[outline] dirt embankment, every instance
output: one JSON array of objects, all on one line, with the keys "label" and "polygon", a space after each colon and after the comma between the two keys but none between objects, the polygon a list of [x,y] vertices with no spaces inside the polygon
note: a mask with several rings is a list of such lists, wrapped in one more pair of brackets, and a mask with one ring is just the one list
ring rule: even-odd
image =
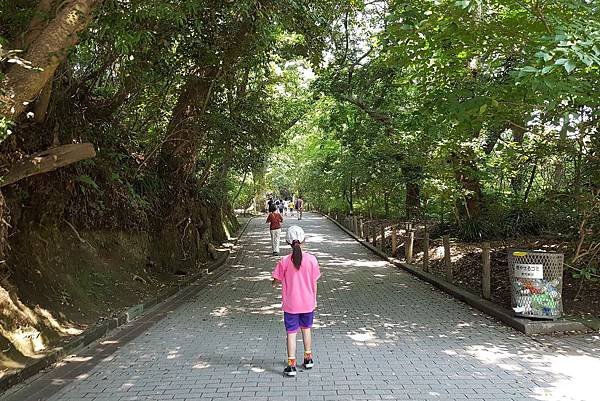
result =
[{"label": "dirt embankment", "polygon": [[158,294],[162,290],[189,275],[199,271],[211,260],[211,249],[238,228],[234,216],[219,210],[211,211],[212,225],[200,231],[210,231],[210,235],[194,236],[171,238],[169,244],[179,244],[179,252],[171,246],[164,246],[148,232],[111,230],[79,230],[69,223],[58,226],[44,226],[21,231],[10,238],[11,251],[6,261],[0,265],[0,377],[10,371],[22,368],[28,363],[70,340],[88,327]]}]

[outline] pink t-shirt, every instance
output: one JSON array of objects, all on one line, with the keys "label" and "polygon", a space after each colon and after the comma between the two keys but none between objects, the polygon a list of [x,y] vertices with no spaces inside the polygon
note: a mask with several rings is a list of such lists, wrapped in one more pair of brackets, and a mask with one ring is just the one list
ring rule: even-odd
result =
[{"label": "pink t-shirt", "polygon": [[291,254],[281,259],[277,264],[272,274],[272,277],[282,282],[282,311],[296,314],[312,312],[315,308],[316,304],[317,287],[316,283],[320,276],[320,269],[317,260],[313,255],[303,251],[303,256],[300,268],[296,269],[291,258]]}]

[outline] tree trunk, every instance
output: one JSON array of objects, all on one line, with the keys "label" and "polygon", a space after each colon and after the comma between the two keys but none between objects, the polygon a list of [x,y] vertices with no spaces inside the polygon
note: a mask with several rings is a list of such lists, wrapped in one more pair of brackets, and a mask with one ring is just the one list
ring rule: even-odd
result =
[{"label": "tree trunk", "polygon": [[412,182],[407,182],[406,185],[405,210],[406,218],[411,219],[418,217],[420,213],[420,187],[418,183]]},{"label": "tree trunk", "polygon": [[[517,170],[514,175],[511,179],[511,187],[516,198],[520,194],[523,188],[524,174],[521,170]],[[525,132],[525,128],[523,127],[512,124],[510,127],[513,133],[513,141],[517,144],[517,148],[522,152],[522,146]]]},{"label": "tree trunk", "polygon": [[190,77],[183,88],[173,111],[171,119],[167,128],[167,136],[160,154],[162,176],[168,179],[177,178],[177,181],[185,182],[192,178],[196,163],[198,146],[202,139],[203,135],[199,135],[200,128],[199,119],[202,115],[209,100],[214,83],[220,73],[220,67],[210,66],[203,69],[198,75]]},{"label": "tree trunk", "polygon": [[[32,39],[29,47],[22,57],[29,62],[33,68],[25,68],[19,65],[14,65],[8,69],[5,79],[0,86],[0,91],[10,98],[9,103],[0,103],[0,115],[13,120],[20,116],[36,98],[52,78],[56,69],[66,55],[68,48],[77,43],[78,38],[77,34],[86,28],[91,20],[93,11],[101,4],[103,0],[75,0],[64,3],[54,18]],[[31,23],[35,26],[40,25]]]},{"label": "tree trunk", "polygon": [[477,218],[481,212],[482,200],[482,191],[481,184],[478,179],[462,174],[459,179],[463,189],[466,193],[464,197],[466,210],[465,208],[466,217],[471,218]]},{"label": "tree trunk", "polygon": [[[469,152],[467,155],[460,155],[454,154],[451,159],[454,171],[455,178],[460,185],[464,195],[463,200],[459,203],[464,204],[464,207],[457,207],[458,210],[463,211],[467,218],[471,219],[479,217],[483,203],[483,197],[482,186],[477,175],[477,169]],[[459,213],[461,216],[463,213]]]},{"label": "tree trunk", "polygon": [[405,196],[405,215],[407,219],[412,219],[420,216],[421,212],[420,185],[423,173],[422,168],[418,166],[408,165],[402,165],[401,170],[404,178],[406,191]]},{"label": "tree trunk", "polygon": [[252,49],[250,43],[255,33],[257,12],[247,16],[241,24],[237,32],[224,44],[222,57],[216,63],[201,67],[196,74],[190,77],[184,86],[173,112],[167,130],[167,138],[161,152],[161,164],[162,176],[171,179],[175,178],[180,182],[187,182],[192,178],[194,171],[199,145],[204,137],[203,133],[199,135],[203,115],[209,104],[213,88],[220,76],[232,69],[241,56]]}]

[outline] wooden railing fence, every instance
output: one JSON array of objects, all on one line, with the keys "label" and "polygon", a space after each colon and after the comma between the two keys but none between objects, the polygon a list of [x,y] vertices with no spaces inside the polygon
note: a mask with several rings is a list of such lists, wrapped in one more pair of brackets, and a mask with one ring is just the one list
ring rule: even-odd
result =
[{"label": "wooden railing fence", "polygon": [[[426,272],[430,272],[430,245],[442,246],[444,251],[443,255],[444,277],[446,281],[452,283],[454,279],[453,264],[451,256],[451,243],[450,238],[447,234],[435,239],[430,238],[427,222],[404,221],[389,223],[354,215],[347,215],[336,212],[331,213],[327,215],[333,219],[360,238],[392,256],[414,267],[420,267]],[[481,244],[482,252],[481,270],[482,274],[481,280],[482,286],[481,291],[483,298],[490,300],[492,296],[491,291],[490,242],[485,242]],[[420,241],[422,250],[420,266],[415,265],[414,245],[416,241]],[[400,246],[404,246],[404,254],[401,259],[398,254]]]}]

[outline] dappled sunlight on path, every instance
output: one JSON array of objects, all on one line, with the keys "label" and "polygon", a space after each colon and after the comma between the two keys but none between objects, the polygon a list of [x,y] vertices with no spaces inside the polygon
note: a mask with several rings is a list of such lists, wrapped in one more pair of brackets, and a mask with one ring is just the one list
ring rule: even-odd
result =
[{"label": "dappled sunlight on path", "polygon": [[[180,306],[169,311],[163,318],[83,374],[65,378],[61,384],[68,383],[52,400],[91,399],[129,399],[133,400],[180,399],[289,400],[310,399],[350,399],[479,400],[598,401],[594,377],[600,370],[600,340],[591,336],[560,338],[530,338],[504,326],[375,257],[325,219],[308,213],[304,220],[289,222],[301,224],[307,233],[306,250],[316,255],[321,263],[323,276],[319,284],[319,298],[314,330],[316,368],[300,372],[295,380],[282,377],[285,347],[279,291],[270,286],[270,273],[278,259],[270,255],[270,238],[261,218],[255,219],[240,242],[238,251],[229,263],[231,269],[208,285],[196,291]],[[282,253],[289,251],[287,245],[282,244]]]}]

